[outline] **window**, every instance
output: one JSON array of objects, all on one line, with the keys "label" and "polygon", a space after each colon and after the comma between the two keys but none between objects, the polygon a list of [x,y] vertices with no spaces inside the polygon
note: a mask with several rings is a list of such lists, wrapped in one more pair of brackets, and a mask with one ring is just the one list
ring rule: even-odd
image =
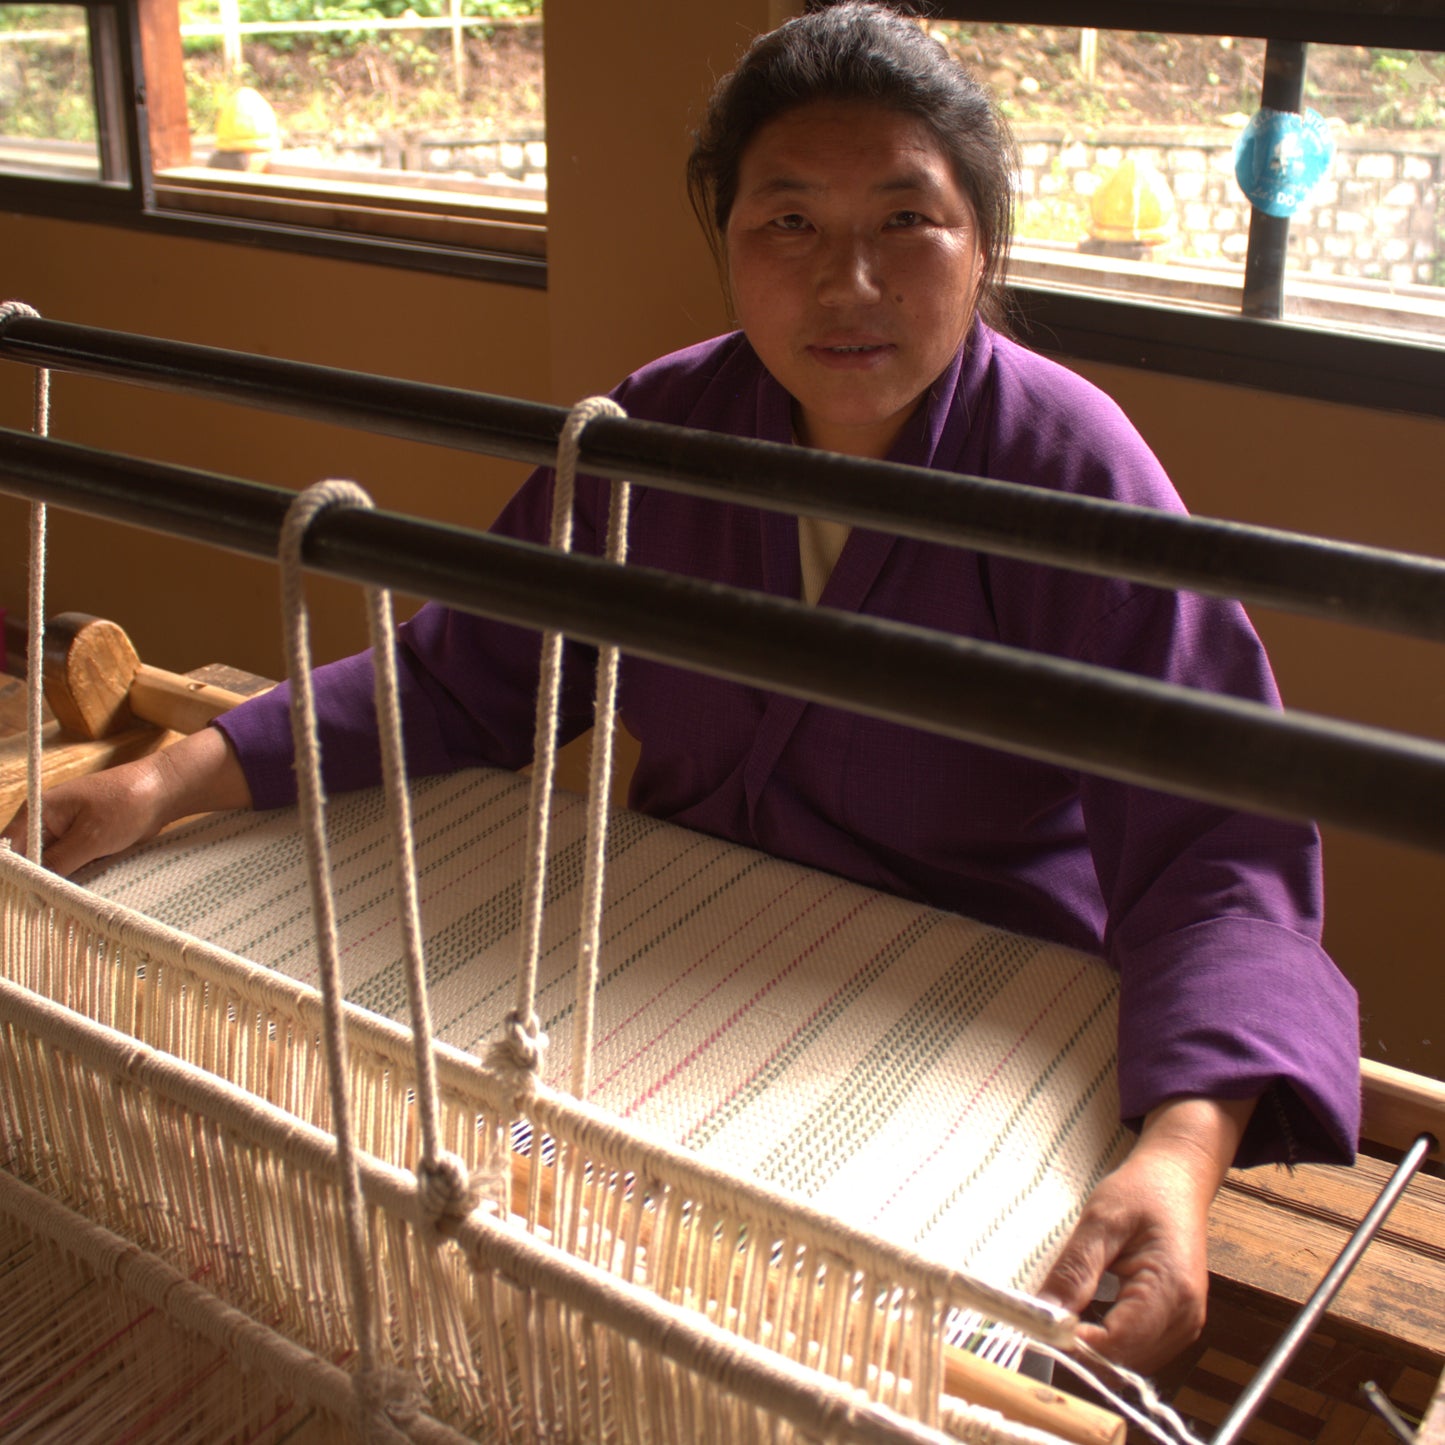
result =
[{"label": "window", "polygon": [[[928,26],[943,45],[991,82],[1020,142],[1019,202],[1010,275],[1027,339],[1065,354],[1148,366],[1330,398],[1445,414],[1445,17],[1431,0],[1407,0],[1389,9],[1339,4],[1138,3],[1134,0],[1005,0],[966,6],[943,0]],[[1236,172],[1251,165],[1258,207],[1245,195]],[[1253,117],[1280,112],[1273,134]]]},{"label": "window", "polygon": [[[12,5],[0,0],[0,188],[39,208],[73,212],[87,202],[53,187],[64,178],[108,186],[113,208],[156,221],[200,218],[264,228],[273,238],[316,250],[341,237],[369,245],[372,258],[487,274],[527,284],[544,284],[546,181],[540,0],[139,0],[86,0],[72,5]],[[135,71],[144,72],[143,104],[125,105]]]},{"label": "window", "polygon": [[[956,24],[933,27],[951,51],[992,76],[1020,143],[1019,201],[1012,274],[1041,284],[1125,295],[1236,313],[1244,311],[1252,206],[1238,179],[1236,151],[1261,103],[1267,44],[1258,38]],[[1445,53],[1309,45],[1302,68],[1304,123],[1292,137],[1301,181],[1282,195],[1293,211],[1285,235],[1280,315],[1370,333],[1406,336],[1445,346]],[[1308,145],[1319,176],[1310,186]]]},{"label": "window", "polygon": [[104,127],[98,122],[93,47],[104,39],[92,35],[86,10],[80,5],[13,6],[0,11],[0,96],[5,99],[0,121],[0,168],[17,175],[86,182],[126,181],[128,160],[122,147],[103,145]]}]

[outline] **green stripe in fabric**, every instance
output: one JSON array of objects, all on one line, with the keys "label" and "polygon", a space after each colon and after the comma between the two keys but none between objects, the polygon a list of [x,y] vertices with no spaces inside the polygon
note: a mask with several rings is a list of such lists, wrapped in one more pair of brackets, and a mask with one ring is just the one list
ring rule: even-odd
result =
[{"label": "green stripe in fabric", "polygon": [[[1018,1130],[1032,1128],[1038,1121],[1038,1115],[1049,1095],[1049,1086],[1069,1053],[1089,1034],[1102,1015],[1114,1007],[1112,992],[1099,1000],[1080,1022],[1023,1097],[1013,1101],[1005,1124],[989,1142],[989,1147],[970,1171],[939,1203],[915,1235],[915,1242],[924,1238],[974,1185]],[[979,1248],[995,1232],[1023,1198],[1043,1181],[1070,1131],[1087,1115],[1087,1105],[1106,1081],[1113,1077],[1114,1061],[1110,1056],[1082,1095],[1076,1098],[1054,1130],[1048,1147],[1038,1154],[1028,1186],[1018,1192],[979,1238]],[[1037,1248],[1022,1270],[1040,1258],[1043,1250]]]},{"label": "green stripe in fabric", "polygon": [[[194,929],[197,920],[226,907],[222,943],[234,952],[261,959],[287,973],[295,973],[298,958],[308,970],[315,953],[302,837],[293,829],[273,837],[273,814],[218,816],[213,826],[197,825],[187,831],[183,844],[142,854],[125,864],[125,891],[154,888],[168,875],[174,875],[174,887],[158,894],[147,910],[176,927]],[[327,838],[337,874],[383,846],[384,797],[377,789],[348,795],[329,810],[331,830]],[[344,902],[361,888],[363,903],[376,894],[375,880],[391,866],[389,849],[372,867],[338,885],[337,916],[343,932],[350,917]],[[508,831],[525,812],[525,797],[483,829],[470,828],[470,846],[495,833]],[[426,822],[441,808],[454,809],[457,795],[435,790],[436,802],[418,812],[417,836],[427,836]],[[451,829],[463,827],[505,798],[483,797],[476,806],[452,815]],[[279,951],[272,942],[300,930],[301,941]],[[248,844],[246,840],[259,832],[264,836]]]},{"label": "green stripe in fabric", "polygon": [[[644,912],[618,926],[615,933],[604,940],[602,951],[611,966],[599,972],[598,989],[624,979],[632,967],[696,918],[716,905],[767,860],[755,855],[741,869],[731,873],[707,893],[691,896],[698,880],[721,864],[734,867],[736,859],[714,856],[706,859],[701,867],[681,880],[669,891],[652,902]],[[662,928],[623,956],[617,953],[615,943],[617,934],[633,931],[644,918],[658,911],[678,893],[691,899],[682,912],[666,916]],[[576,1001],[574,988],[570,998],[548,1017],[547,1024],[549,1031],[573,1015]],[[672,864],[671,860],[648,878],[639,880],[636,891],[643,891]],[[568,978],[557,981],[553,986],[560,987],[572,980]],[[575,943],[576,934],[574,930],[569,939]]]},{"label": "green stripe in fabric", "polygon": [[840,988],[768,1057],[744,1084],[697,1121],[683,1142],[689,1147],[700,1150],[762,1095],[778,1087],[786,1073],[800,1062],[845,1012],[918,943],[936,928],[945,915],[933,913],[914,916],[903,930],[871,955]]},{"label": "green stripe in fabric", "polygon": [[[338,930],[341,936],[343,959],[350,948],[347,935],[356,933],[356,920],[374,908],[394,889],[394,861],[389,830],[384,827],[384,801],[380,814],[368,808],[366,819],[340,831],[332,848]],[[447,852],[427,858],[420,884],[424,895],[426,875],[434,875],[454,860],[477,851],[491,841],[508,841],[528,812],[525,791],[509,789],[501,795],[481,798],[480,805],[459,813],[449,810],[444,820],[444,831],[458,832],[460,841]],[[315,945],[309,940],[274,956],[274,965],[289,973],[297,958],[310,959]],[[431,849],[430,810],[414,822],[418,849]],[[303,892],[302,913],[310,919],[309,894]],[[479,816],[485,820],[484,827],[465,827]],[[361,859],[371,860],[366,869],[358,871]],[[388,910],[381,915],[389,918],[395,916]]]},{"label": "green stripe in fabric", "polygon": [[[1102,1087],[1114,1077],[1114,1062],[1111,1058],[1097,1073],[1064,1116],[1058,1120],[1048,1140],[1040,1149],[1032,1176],[996,1214],[976,1241],[976,1249],[981,1252],[990,1240],[1006,1226],[1010,1217],[1030,1194],[1045,1182],[1066,1141],[1088,1117],[1090,1106]],[[1043,1237],[1028,1241],[1032,1247],[1016,1266],[1016,1278],[1026,1278],[1053,1253],[1073,1226],[1072,1217],[1059,1220]],[[1084,1198],[1121,1156],[1125,1136],[1122,1127],[1109,1141],[1111,1147],[1101,1156],[1095,1158],[1084,1193]],[[1009,1245],[1015,1247],[1025,1241],[1010,1239]]]},{"label": "green stripe in fabric", "polygon": [[959,956],[890,1029],[868,1050],[819,1107],[800,1120],[759,1165],[758,1172],[775,1183],[808,1194],[816,1193],[905,1103],[910,1093],[937,1068],[940,1060],[1006,982],[1018,975],[1041,945],[1014,935],[995,935],[978,940]]},{"label": "green stripe in fabric", "polygon": [[[429,988],[436,989],[461,969],[480,959],[488,959],[487,976],[493,983],[475,996],[463,1015],[435,1022],[438,1032],[449,1032],[462,1018],[479,1010],[487,1014],[500,994],[509,993],[516,976],[518,959],[489,959],[501,943],[517,933],[521,918],[523,880],[516,878],[427,939],[427,975]],[[399,956],[363,983],[352,989],[350,996],[358,1005],[394,1018],[403,1016],[407,1006],[404,964]],[[584,836],[553,850],[547,861],[543,908],[555,907],[568,893],[581,887],[588,844]],[[618,853],[626,852],[646,831],[622,822],[610,839]]]}]

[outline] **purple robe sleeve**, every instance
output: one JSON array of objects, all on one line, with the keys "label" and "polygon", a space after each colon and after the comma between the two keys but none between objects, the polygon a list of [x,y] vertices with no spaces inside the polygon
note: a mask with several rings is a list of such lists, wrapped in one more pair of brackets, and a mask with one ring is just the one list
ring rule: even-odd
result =
[{"label": "purple robe sleeve", "polygon": [[[1262,1097],[1240,1147],[1237,1163],[1345,1161],[1353,1154],[1359,1119],[1357,1002],[1353,990],[1319,945],[1323,894],[1315,829],[1085,776],[1080,780],[1083,815],[1108,916],[1102,951],[1121,973],[1119,1083],[1123,1117],[1136,1121],[1161,1101],[1185,1093],[1218,1098]],[[1243,619],[1230,604],[1140,590],[1132,607],[1144,617],[1136,630],[1113,617],[1111,665],[1225,693],[1274,701],[1274,688],[1263,653]]]},{"label": "purple robe sleeve", "polygon": [[[1236,1163],[1348,1161],[1356,1144],[1360,1116],[1358,1007],[1354,991],[1320,946],[1323,908],[1318,833],[1311,825],[1265,818],[1081,774],[1078,788],[1084,827],[1105,910],[1101,949],[1121,977],[1119,1069],[1122,1114],[1134,1123],[1165,1099],[1187,1094],[1224,1098],[1261,1097]],[[1003,562],[991,568],[1002,626],[1025,645],[1167,682],[1279,705],[1265,653],[1242,608],[1232,602]],[[1177,510],[1183,509],[1156,460],[1112,402],[1066,373],[1042,371],[1036,358],[1011,356],[1018,371],[996,389],[996,435],[1013,438],[1010,474],[1044,479],[1061,488]],[[1035,392],[1041,376],[1048,379],[1049,405]]]}]

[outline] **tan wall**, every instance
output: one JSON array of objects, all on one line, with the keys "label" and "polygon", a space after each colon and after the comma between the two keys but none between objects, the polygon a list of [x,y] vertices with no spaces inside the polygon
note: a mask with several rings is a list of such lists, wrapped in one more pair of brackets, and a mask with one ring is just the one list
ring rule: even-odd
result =
[{"label": "tan wall", "polygon": [[[417,380],[545,400],[549,392],[546,295],[536,291],[186,239],[145,237],[134,231],[9,216],[2,219],[6,244],[1,289],[53,318]],[[296,488],[332,475],[354,478],[370,490],[378,504],[450,521],[487,524],[524,473],[514,465],[122,384],[56,373],[52,383],[52,432],[63,440]],[[79,610],[122,619],[145,660],[179,670],[222,659],[269,676],[281,671],[274,570],[259,561],[53,511],[48,611]],[[365,632],[357,602],[323,581],[314,597],[317,654],[323,656],[361,646]],[[17,610],[24,596],[24,513],[19,503],[0,498],[0,601]],[[30,380],[24,368],[0,363],[0,425],[29,425]]]},{"label": "tan wall", "polygon": [[[651,0],[604,8],[588,0],[548,0],[550,275],[547,293],[231,246],[11,216],[1,217],[0,291],[58,318],[562,403],[607,386],[648,357],[718,330],[726,323],[710,264],[685,203],[680,173],[690,127],[711,82],[751,34],[787,9],[779,0],[714,0],[706,7]],[[1445,511],[1439,492],[1445,424],[1106,367],[1080,367],[1122,401],[1198,512],[1261,521],[1445,555]],[[56,380],[55,433],[70,440],[294,486],[328,475],[356,476],[387,506],[477,524],[489,520],[519,475],[516,467],[115,384],[61,376]],[[178,669],[221,659],[273,675],[279,668],[273,573],[260,563],[129,533],[56,516],[51,608],[87,610],[123,619],[146,659]],[[1364,994],[1368,1053],[1438,1075],[1445,1050],[1445,1003],[1433,908],[1445,890],[1445,865],[1410,851],[1336,835],[1328,840],[1330,946]],[[1434,649],[1275,616],[1259,616],[1288,700],[1301,706],[1430,733],[1445,713],[1445,672]],[[23,509],[0,500],[0,601],[16,605],[23,594]],[[360,643],[356,602],[326,588],[320,592],[318,653],[338,652]],[[21,368],[0,363],[0,425],[26,425],[29,380]]]}]

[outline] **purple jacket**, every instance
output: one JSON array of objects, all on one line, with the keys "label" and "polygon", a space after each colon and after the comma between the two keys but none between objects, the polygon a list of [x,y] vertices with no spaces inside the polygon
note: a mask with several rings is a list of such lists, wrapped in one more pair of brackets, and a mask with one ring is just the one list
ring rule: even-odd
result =
[{"label": "purple jacket", "polygon": [[[1127,1120],[1180,1093],[1237,1098],[1265,1091],[1238,1161],[1348,1159],[1358,1130],[1358,1025],[1355,993],[1320,948],[1321,882],[1315,829],[1245,815],[629,657],[622,662],[621,719],[642,746],[630,803],[644,812],[1011,929],[1103,953],[1121,973],[1119,1085]],[[820,603],[1270,702],[1278,700],[1267,660],[1241,608],[1228,603],[855,529]],[[1113,402],[1085,380],[979,326],[895,445],[892,460],[1182,511],[1163,469]],[[409,763],[420,774],[480,763],[516,767],[529,761],[537,667],[536,634],[431,605],[402,628],[404,713]],[[631,561],[790,598],[801,596],[797,526],[792,517],[648,489],[633,494]],[[631,415],[785,443],[791,440],[790,400],[737,333],[667,356],[635,373],[613,393]],[[370,660],[364,653],[318,672],[328,787],[336,791],[377,780]],[[285,708],[275,693],[224,718],[259,807],[279,806],[295,796]],[[536,472],[499,518],[496,531],[545,541],[552,476]],[[565,737],[590,726],[592,652],[570,644],[563,696]],[[605,528],[606,484],[579,478],[575,548],[597,552]]]}]

